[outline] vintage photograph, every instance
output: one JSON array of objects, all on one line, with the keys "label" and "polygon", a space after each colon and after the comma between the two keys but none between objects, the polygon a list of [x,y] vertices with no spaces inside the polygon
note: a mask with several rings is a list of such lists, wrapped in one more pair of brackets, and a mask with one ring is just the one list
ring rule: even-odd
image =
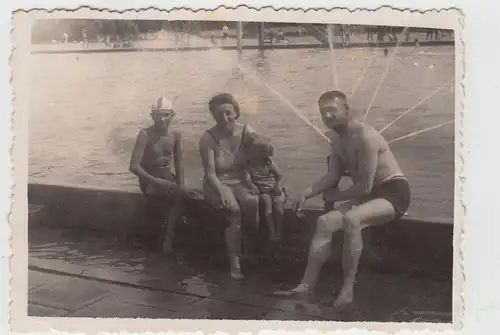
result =
[{"label": "vintage photograph", "polygon": [[456,31],[413,20],[410,25],[366,22],[283,22],[276,13],[276,21],[243,20],[241,15],[230,19],[156,19],[50,17],[34,19],[29,29],[29,55],[25,55],[28,116],[27,224],[28,255],[27,313],[28,317],[318,321],[451,324],[454,320],[454,234],[457,200]]}]

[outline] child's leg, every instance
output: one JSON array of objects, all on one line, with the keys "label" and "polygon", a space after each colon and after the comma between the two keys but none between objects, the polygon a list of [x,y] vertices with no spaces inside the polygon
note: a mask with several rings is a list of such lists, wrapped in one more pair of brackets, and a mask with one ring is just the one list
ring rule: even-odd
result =
[{"label": "child's leg", "polygon": [[284,207],[286,199],[286,196],[284,192],[279,196],[277,196],[273,197],[273,216],[275,225],[276,235],[277,239],[280,240],[283,238],[283,225],[284,211]]},{"label": "child's leg", "polygon": [[261,193],[259,196],[260,202],[261,203],[263,212],[262,213],[269,231],[269,237],[272,241],[276,240],[276,235],[275,224],[273,218],[273,201],[271,195],[265,193]]}]

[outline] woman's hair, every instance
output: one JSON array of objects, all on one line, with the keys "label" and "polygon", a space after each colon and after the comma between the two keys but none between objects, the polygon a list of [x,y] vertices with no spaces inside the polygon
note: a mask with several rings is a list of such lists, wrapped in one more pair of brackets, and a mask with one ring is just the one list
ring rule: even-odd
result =
[{"label": "woman's hair", "polygon": [[209,102],[209,109],[212,114],[213,114],[218,105],[225,104],[232,104],[236,114],[236,118],[237,120],[240,116],[240,108],[238,103],[234,97],[231,94],[227,93],[221,93],[212,97]]}]

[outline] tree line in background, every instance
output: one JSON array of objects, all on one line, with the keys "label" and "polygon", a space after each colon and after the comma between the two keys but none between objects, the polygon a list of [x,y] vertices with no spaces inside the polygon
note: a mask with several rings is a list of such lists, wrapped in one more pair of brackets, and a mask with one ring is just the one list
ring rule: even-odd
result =
[{"label": "tree line in background", "polygon": [[[162,30],[193,34],[198,34],[204,31],[220,31],[224,25],[234,29],[237,22],[215,21],[176,21],[154,20],[117,20],[73,19],[46,19],[33,22],[31,33],[31,43],[47,43],[68,41],[69,42],[80,42],[85,40],[89,42],[107,39],[112,41],[125,40],[138,40],[147,33],[155,33]],[[350,32],[364,33],[369,27],[374,31],[382,31],[396,33],[403,31],[405,27],[383,26],[349,25]],[[286,35],[296,35],[300,24],[282,23],[265,23],[265,27],[269,29],[279,29]],[[247,36],[258,36],[260,22],[245,22],[243,34]],[[420,31],[425,32],[430,28],[416,28],[408,28],[412,32]],[[335,34],[341,34],[341,25],[336,25]]]}]

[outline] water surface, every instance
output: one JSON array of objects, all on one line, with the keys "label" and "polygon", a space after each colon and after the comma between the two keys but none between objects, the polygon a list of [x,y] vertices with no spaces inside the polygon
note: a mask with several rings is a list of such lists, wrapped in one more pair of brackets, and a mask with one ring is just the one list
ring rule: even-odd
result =
[{"label": "water surface", "polygon": [[[332,86],[331,53],[327,50],[293,50],[245,51],[239,57],[236,51],[214,51],[74,54],[31,54],[29,182],[134,190],[138,188],[136,179],[128,170],[130,154],[139,129],[150,124],[149,111],[151,105],[161,94],[175,99],[176,117],[172,127],[183,134],[187,185],[200,188],[202,172],[198,151],[198,141],[203,131],[214,124],[206,105],[211,96],[219,92],[230,92],[241,102],[242,120],[273,139],[276,147],[276,161],[286,175],[291,193],[295,194],[325,171],[325,157],[328,152],[328,143],[293,113],[285,102],[262,83],[267,84],[300,110],[312,122],[321,128],[316,102],[321,93]],[[454,157],[454,124],[396,142],[391,146],[403,170],[409,178],[413,191],[413,201],[409,214],[430,219],[451,219],[453,215]],[[367,122],[379,129],[452,78],[454,71],[453,47],[417,48],[400,48],[368,116]],[[391,57],[385,57],[381,49],[365,49],[335,50],[335,70],[341,90],[351,91],[365,68],[369,66],[349,104],[359,115],[363,115]],[[454,92],[449,86],[397,122],[383,134],[389,140],[428,127],[454,119]],[[258,77],[257,82],[244,72],[237,70],[240,64]],[[312,205],[321,205],[318,198]]]}]

